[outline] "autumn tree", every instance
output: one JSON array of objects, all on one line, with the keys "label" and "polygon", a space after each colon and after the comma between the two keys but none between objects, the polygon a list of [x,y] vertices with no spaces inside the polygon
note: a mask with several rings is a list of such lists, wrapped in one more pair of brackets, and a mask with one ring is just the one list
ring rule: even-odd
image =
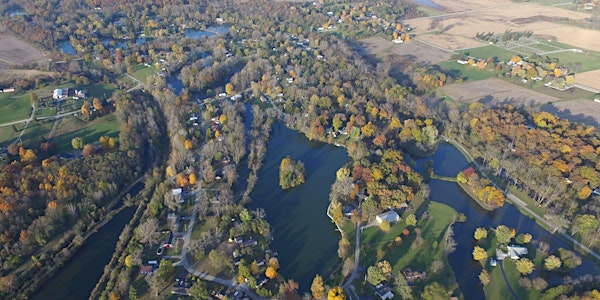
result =
[{"label": "autumn tree", "polygon": [[413,214],[409,214],[406,219],[406,225],[411,226],[416,226],[417,224],[416,216]]},{"label": "autumn tree", "polygon": [[87,116],[89,116],[91,112],[91,107],[90,103],[86,101],[83,105],[82,104],[81,111],[82,115]]},{"label": "autumn tree", "polygon": [[477,241],[478,241],[486,238],[488,233],[486,229],[481,227],[479,227],[475,230],[474,237]]},{"label": "autumn tree", "polygon": [[561,259],[553,255],[551,255],[544,260],[544,266],[546,270],[554,270],[560,268],[562,264]]},{"label": "autumn tree", "polygon": [[311,290],[312,296],[316,299],[320,299],[324,297],[325,297],[326,293],[322,277],[320,275],[316,274],[311,286]]},{"label": "autumn tree", "polygon": [[277,272],[275,268],[270,266],[266,268],[265,275],[265,276],[269,278],[269,279],[273,279],[277,277]]},{"label": "autumn tree", "polygon": [[488,255],[484,248],[477,246],[475,246],[472,255],[473,253],[473,259],[478,261],[482,263],[483,264],[488,257]]},{"label": "autumn tree", "polygon": [[498,225],[495,231],[495,235],[499,243],[508,243],[511,239],[512,237],[512,233],[509,227],[502,225]]},{"label": "autumn tree", "polygon": [[76,137],[71,140],[71,144],[73,149],[82,149],[84,146],[84,142],[83,138],[79,137]]},{"label": "autumn tree", "polygon": [[336,286],[332,288],[331,288],[327,295],[327,299],[330,300],[346,300],[346,296],[341,286]]},{"label": "autumn tree", "polygon": [[233,90],[233,85],[231,83],[227,83],[225,89],[227,94],[230,95],[232,94]]},{"label": "autumn tree", "polygon": [[99,98],[94,98],[92,102],[93,104],[94,109],[99,112],[102,112],[103,110],[103,106],[101,100],[97,99]]},{"label": "autumn tree", "polygon": [[534,265],[532,261],[526,258],[522,258],[518,260],[517,260],[515,264],[516,264],[516,269],[523,275],[527,275],[532,273],[534,269]]},{"label": "autumn tree", "polygon": [[480,281],[483,286],[485,286],[490,283],[490,276],[487,270],[483,269],[479,276],[478,276]]}]

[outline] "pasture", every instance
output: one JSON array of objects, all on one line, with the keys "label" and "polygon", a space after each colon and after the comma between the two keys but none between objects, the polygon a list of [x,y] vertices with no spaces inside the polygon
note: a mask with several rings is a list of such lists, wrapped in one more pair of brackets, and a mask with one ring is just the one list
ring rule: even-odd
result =
[{"label": "pasture", "polygon": [[45,62],[47,60],[43,53],[36,48],[13,36],[0,36],[0,68],[4,68],[25,65],[38,62]]}]

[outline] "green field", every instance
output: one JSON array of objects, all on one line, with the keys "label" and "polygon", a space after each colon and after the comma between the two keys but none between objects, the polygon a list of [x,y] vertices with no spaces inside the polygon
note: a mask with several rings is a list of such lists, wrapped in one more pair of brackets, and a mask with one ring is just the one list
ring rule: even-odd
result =
[{"label": "green field", "polygon": [[466,81],[476,81],[490,78],[491,77],[495,77],[497,73],[494,71],[485,69],[481,70],[477,68],[472,66],[462,65],[453,60],[448,62],[442,62],[437,65],[441,66],[445,70],[447,74]]},{"label": "green field", "polygon": [[144,66],[145,65],[138,65],[135,70],[131,75],[143,83],[147,83],[147,78],[158,72],[158,67],[157,69],[156,64],[150,64],[149,68]]},{"label": "green field", "polygon": [[[540,292],[533,289],[528,291],[519,285],[518,281],[521,276],[517,270],[514,261],[511,259],[505,259],[504,264],[505,272],[509,283],[514,292],[518,295],[519,299],[539,299],[541,294]],[[499,265],[489,270],[491,280],[489,284],[483,288],[487,299],[506,299],[510,293],[503,277]]]},{"label": "green field", "polygon": [[47,138],[51,130],[53,125],[53,121],[37,121],[33,120],[29,125],[23,134],[21,138],[23,147],[35,149],[39,148],[40,144],[44,142]]},{"label": "green field", "polygon": [[580,64],[581,66],[578,72],[584,72],[593,70],[600,69],[600,53],[591,51],[587,51],[583,53],[575,53],[570,51],[568,52],[563,52],[550,54],[547,56],[554,58],[558,58],[560,64],[565,65],[576,64]]},{"label": "green field", "polygon": [[15,131],[13,126],[3,126],[5,127],[0,127],[0,147],[5,147],[16,140],[18,137],[20,132],[16,131]]},{"label": "green field", "polygon": [[57,152],[67,151],[72,149],[71,140],[76,137],[82,137],[86,144],[97,142],[101,136],[108,136],[117,138],[119,133],[119,128],[120,126],[115,114],[109,114],[90,121],[85,128],[69,132],[54,137],[50,140],[56,145]]},{"label": "green field", "polygon": [[30,94],[29,92],[13,92],[9,93],[0,93],[0,124],[16,121],[29,118],[31,113]]},{"label": "green field", "polygon": [[461,51],[470,56],[485,60],[490,57],[494,58],[497,61],[508,61],[514,55],[519,53],[501,48],[494,45],[488,45],[486,46],[476,48],[468,49]]},{"label": "green field", "polygon": [[[417,225],[422,231],[423,244],[419,246],[413,245],[417,235],[411,227],[409,236],[402,235],[402,230],[406,228],[404,220],[393,225],[388,232],[384,232],[378,227],[371,227],[364,230],[361,239],[361,265],[368,266],[375,264],[378,254],[384,254],[382,260],[388,260],[393,268],[394,272],[399,272],[409,266],[412,270],[427,271],[430,277],[428,281],[438,281],[446,286],[457,288],[452,271],[447,262],[443,246],[443,239],[448,225],[452,223],[456,215],[456,211],[447,205],[432,201],[427,208],[428,216],[418,221]],[[444,263],[443,268],[435,274],[431,272],[431,266],[436,259]],[[421,289],[422,282],[416,281],[417,288]],[[396,237],[402,237],[401,243],[395,241]]]}]

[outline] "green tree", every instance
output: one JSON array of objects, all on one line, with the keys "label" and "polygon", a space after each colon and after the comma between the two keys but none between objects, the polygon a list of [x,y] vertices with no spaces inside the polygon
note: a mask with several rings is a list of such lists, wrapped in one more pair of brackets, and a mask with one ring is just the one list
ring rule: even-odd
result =
[{"label": "green tree", "polygon": [[486,238],[488,233],[486,229],[481,227],[479,227],[475,230],[474,237],[477,241],[478,241]]},{"label": "green tree", "polygon": [[376,285],[385,280],[386,280],[386,276],[385,275],[379,267],[375,266],[370,266],[367,270],[367,282],[368,280],[370,284]]},{"label": "green tree", "polygon": [[534,265],[532,261],[526,258],[521,258],[515,262],[516,266],[516,269],[523,275],[527,275],[532,273],[534,269]]},{"label": "green tree", "polygon": [[561,259],[553,255],[551,255],[545,259],[544,264],[545,269],[550,270],[554,270],[561,267],[562,264]]},{"label": "green tree", "polygon": [[316,299],[320,299],[325,297],[326,293],[322,277],[320,275],[316,274],[314,278],[311,286],[311,290],[312,296]]},{"label": "green tree", "polygon": [[416,217],[414,214],[409,214],[406,219],[406,224],[410,226],[416,226],[417,222]]},{"label": "green tree", "polygon": [[502,225],[500,225],[496,228],[495,233],[497,239],[499,243],[508,243],[511,239],[512,237],[512,233],[509,227]]},{"label": "green tree", "polygon": [[412,292],[412,288],[409,286],[407,281],[403,274],[396,274],[398,275],[394,276],[395,290],[397,292],[401,299],[408,300],[409,300],[413,299]]},{"label": "green tree", "polygon": [[199,279],[197,279],[191,287],[190,290],[190,296],[194,299],[198,300],[203,299],[210,299],[211,295],[206,283],[203,281]]},{"label": "green tree", "polygon": [[421,295],[422,300],[431,300],[448,299],[449,297],[448,293],[445,289],[441,284],[437,282],[433,282],[433,283],[428,284]]},{"label": "green tree", "polygon": [[82,137],[76,137],[71,140],[71,144],[73,149],[81,149],[83,148],[85,143]]},{"label": "green tree", "polygon": [[174,275],[174,267],[171,261],[167,259],[163,259],[160,263],[158,271],[158,275],[162,280],[166,282],[167,281]]}]

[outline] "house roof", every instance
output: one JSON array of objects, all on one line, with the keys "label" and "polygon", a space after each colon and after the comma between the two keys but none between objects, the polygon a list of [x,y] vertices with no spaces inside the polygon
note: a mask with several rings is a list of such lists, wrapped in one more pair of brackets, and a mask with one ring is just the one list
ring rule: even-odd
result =
[{"label": "house roof", "polygon": [[395,296],[393,295],[391,287],[388,286],[383,284],[379,284],[376,288],[376,295],[380,297],[382,300],[389,299],[393,298]]},{"label": "house roof", "polygon": [[391,210],[380,214],[377,216],[377,220],[380,222],[384,221],[391,222],[397,222],[400,218],[400,216],[395,211]]}]

